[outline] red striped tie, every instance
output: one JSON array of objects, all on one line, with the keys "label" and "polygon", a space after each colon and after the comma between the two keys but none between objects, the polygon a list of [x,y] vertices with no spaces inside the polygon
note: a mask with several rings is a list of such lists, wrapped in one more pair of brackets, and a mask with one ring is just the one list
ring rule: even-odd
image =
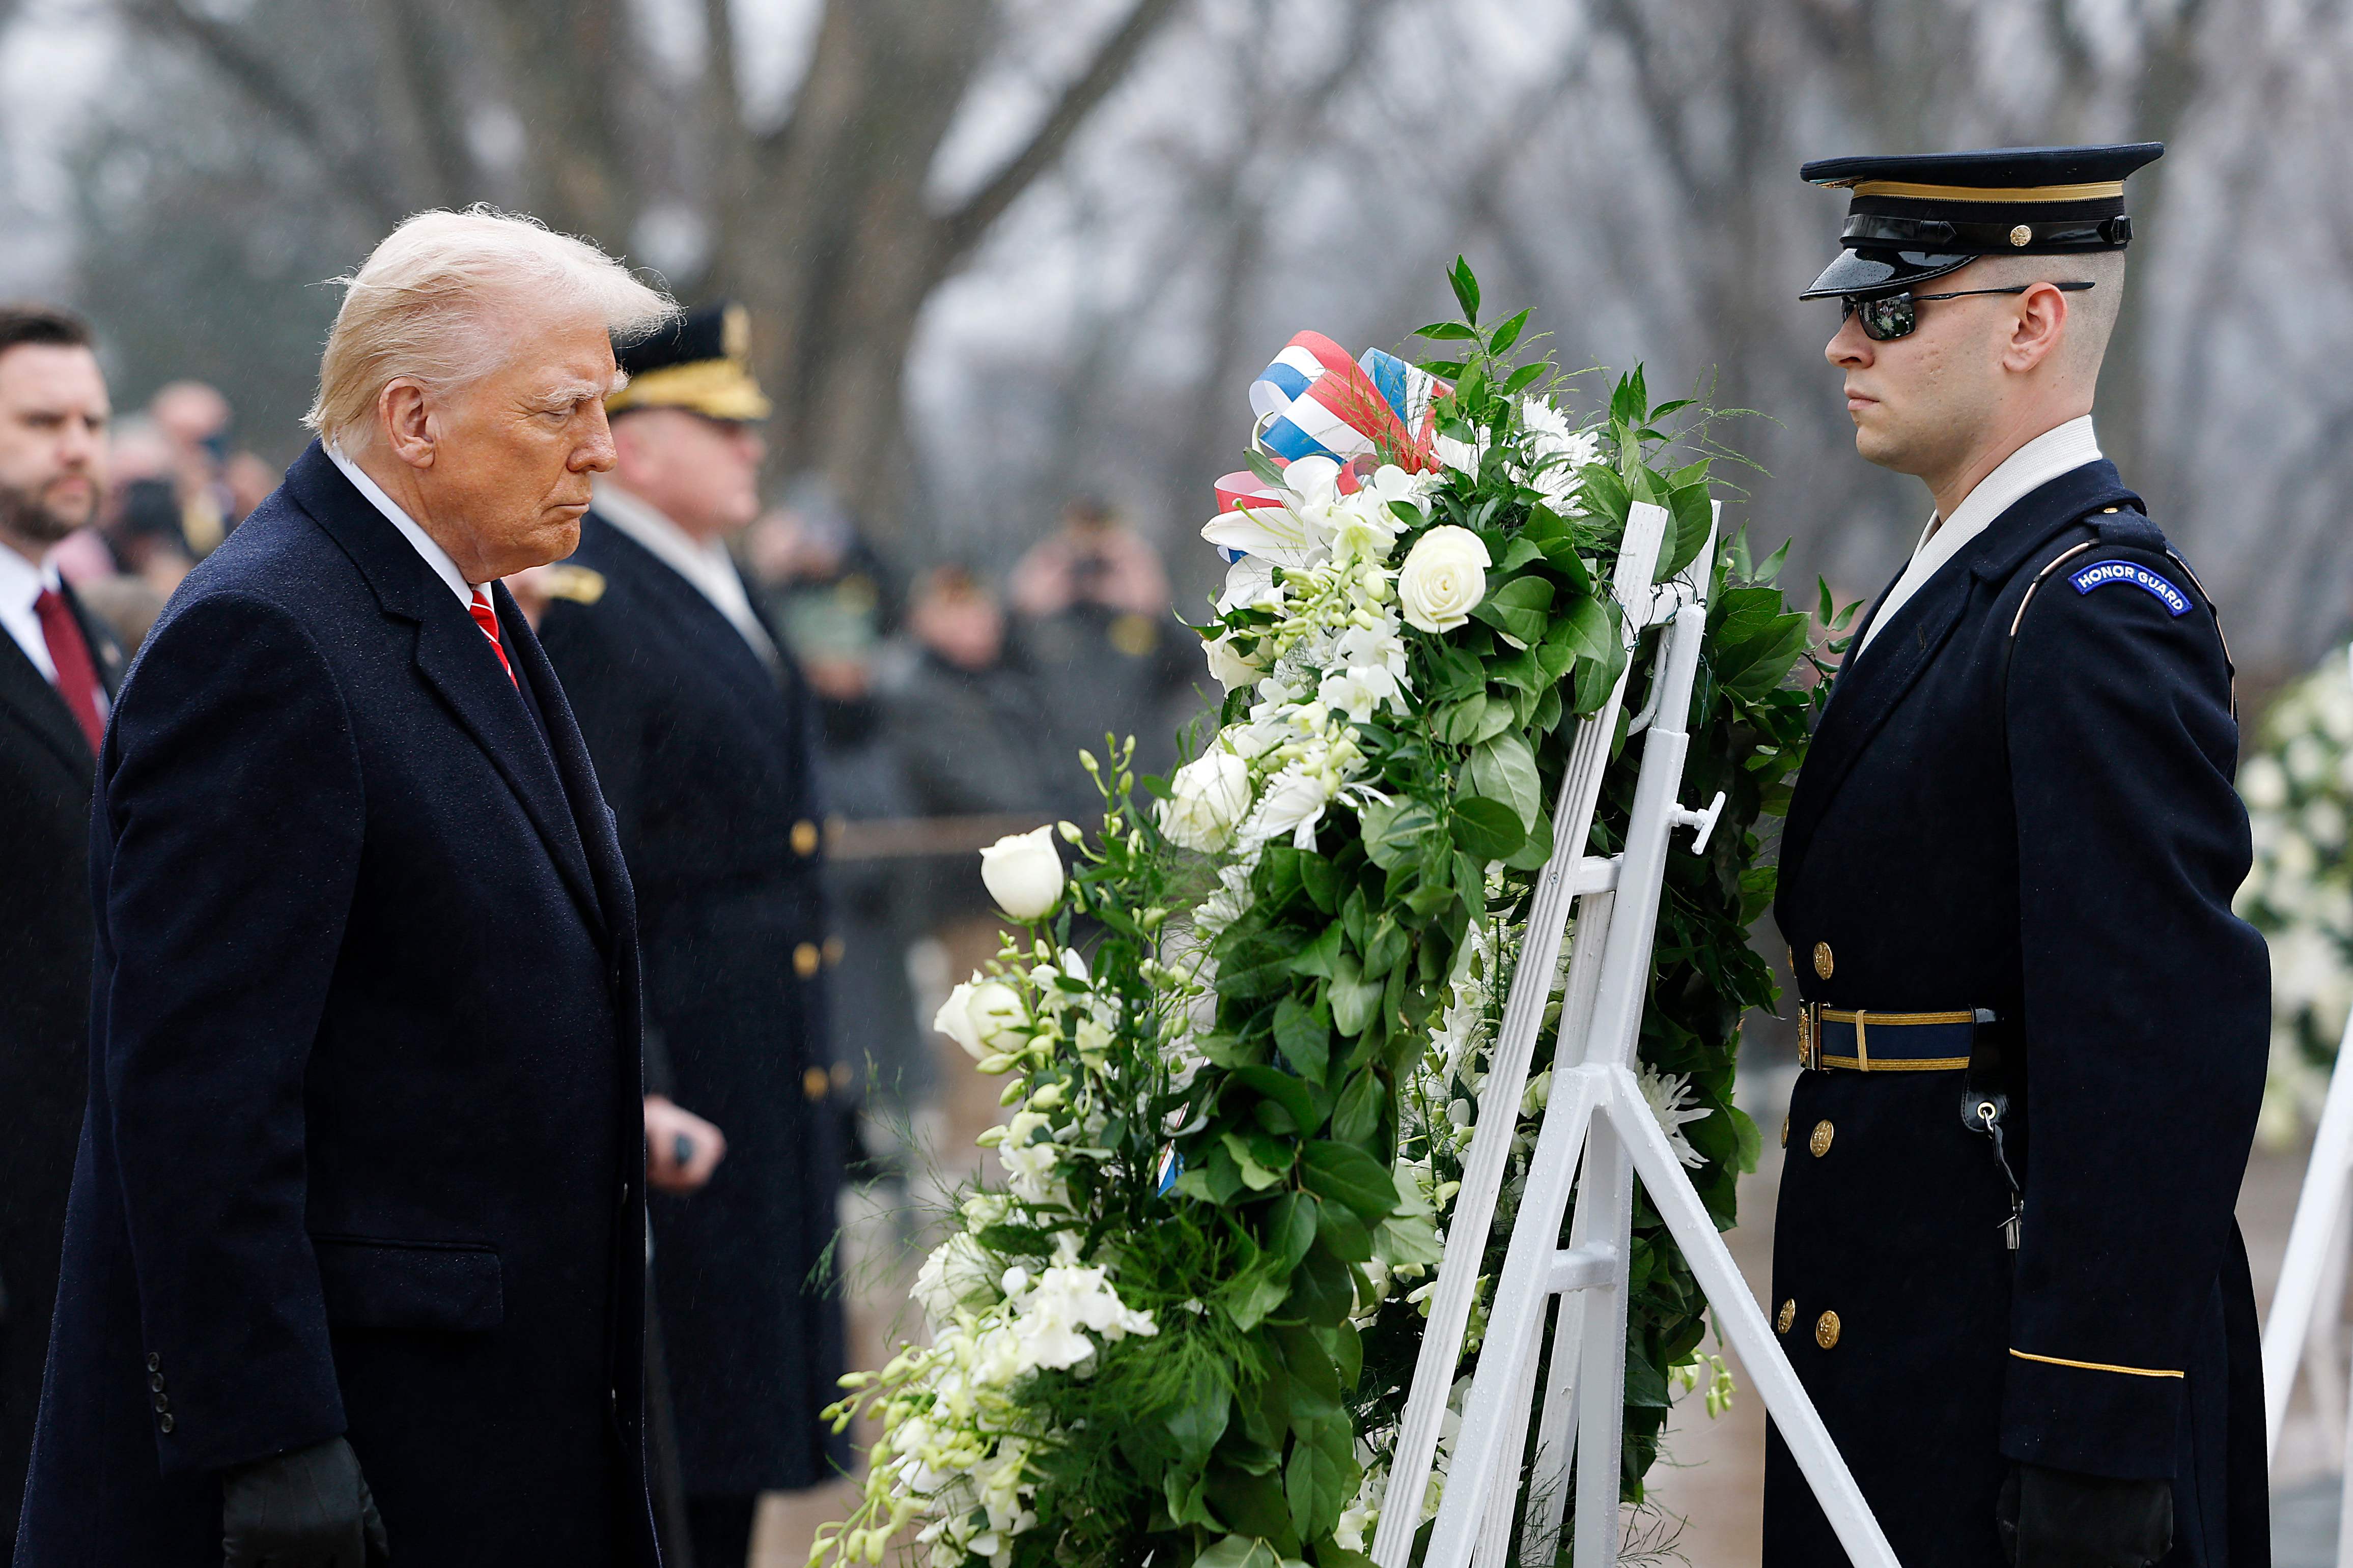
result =
[{"label": "red striped tie", "polygon": [[476,586],[470,603],[470,613],[492,648],[502,669],[519,690],[519,682],[515,677],[501,638],[497,616],[483,587]]}]

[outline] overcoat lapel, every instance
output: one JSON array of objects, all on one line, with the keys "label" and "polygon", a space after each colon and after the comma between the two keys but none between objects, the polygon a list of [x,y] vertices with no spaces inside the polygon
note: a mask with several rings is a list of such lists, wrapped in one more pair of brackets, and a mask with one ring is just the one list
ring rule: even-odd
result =
[{"label": "overcoat lapel", "polygon": [[[599,941],[607,937],[607,923],[574,812],[547,743],[543,743],[525,707],[470,615],[383,515],[344,478],[315,440],[290,471],[287,483],[306,511],[334,538],[363,573],[387,614],[416,624],[415,668],[491,761],[517,797]],[[501,607],[512,611],[513,602],[501,586],[496,590]]]},{"label": "overcoat lapel", "polygon": [[593,762],[558,678],[528,622],[502,583],[493,585],[492,595],[510,653],[519,673],[531,686],[546,729],[548,746],[586,856],[597,899],[610,930],[626,940],[634,930],[633,896],[617,833],[596,775]]},{"label": "overcoat lapel", "polygon": [[94,778],[94,759],[87,737],[62,698],[13,638],[0,634],[0,706],[57,754],[59,761],[85,788]]},{"label": "overcoat lapel", "polygon": [[[691,631],[695,647],[708,655],[712,664],[744,699],[765,709],[773,708],[777,699],[784,672],[763,659],[736,626],[700,588],[625,531],[608,522],[616,546],[641,556],[639,580],[666,600],[670,609]],[[754,616],[780,650],[785,646],[755,604]]]},{"label": "overcoat lapel", "polygon": [[[1991,599],[1979,585],[2003,583],[2026,557],[2063,529],[2103,506],[2137,504],[2137,498],[2120,485],[2114,466],[2103,459],[2062,475],[2021,498],[1940,569],[1898,610],[1869,650],[1851,651],[1835,681],[1831,700],[1817,729],[1791,802],[1784,835],[1779,881],[1784,888],[1794,883],[1810,842],[1840,785],[1868,744],[1935,658],[1973,603]],[[1875,619],[1893,582],[1872,613]]]}]

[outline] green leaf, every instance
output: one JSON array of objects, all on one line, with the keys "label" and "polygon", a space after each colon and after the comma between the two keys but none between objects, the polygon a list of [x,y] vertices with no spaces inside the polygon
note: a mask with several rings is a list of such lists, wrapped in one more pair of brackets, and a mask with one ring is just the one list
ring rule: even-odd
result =
[{"label": "green leaf", "polygon": [[1270,1207],[1267,1226],[1267,1245],[1279,1260],[1285,1274],[1296,1268],[1316,1237],[1320,1223],[1320,1201],[1308,1193],[1285,1193]]},{"label": "green leaf", "polygon": [[1323,1204],[1318,1210],[1318,1235],[1325,1246],[1345,1261],[1354,1263],[1368,1262],[1374,1254],[1372,1235],[1366,1224],[1343,1204]]},{"label": "green leaf", "polygon": [[[1255,1330],[1268,1315],[1282,1306],[1291,1294],[1290,1268],[1295,1268],[1295,1260],[1281,1276],[1260,1274],[1250,1277],[1247,1284],[1224,1304],[1227,1314],[1240,1331],[1246,1333]],[[1312,1216],[1303,1247],[1313,1243],[1314,1228]]]},{"label": "green leaf", "polygon": [[1500,582],[1472,612],[1475,617],[1496,627],[1514,647],[1523,647],[1543,640],[1553,599],[1553,585],[1540,574],[1529,574]]},{"label": "green leaf", "polygon": [[1515,395],[1522,392],[1548,367],[1544,362],[1540,361],[1517,367],[1504,382],[1502,390],[1507,395]]},{"label": "green leaf", "polygon": [[1335,973],[1327,984],[1333,1024],[1342,1035],[1352,1037],[1361,1035],[1371,1019],[1379,1001],[1382,988],[1378,982],[1363,979],[1356,958],[1345,954],[1335,963]]},{"label": "green leaf", "polygon": [[1283,1173],[1261,1163],[1251,1147],[1250,1141],[1234,1132],[1227,1132],[1221,1136],[1222,1149],[1232,1157],[1243,1184],[1253,1191],[1264,1191],[1281,1184]]},{"label": "green leaf", "polygon": [[1286,1469],[1285,1487],[1293,1526],[1303,1539],[1312,1539],[1329,1533],[1352,1497],[1358,1479],[1352,1458],[1336,1458],[1319,1444],[1295,1443]]},{"label": "green leaf", "polygon": [[1197,1364],[1189,1376],[1186,1401],[1164,1421],[1182,1455],[1196,1466],[1207,1458],[1229,1423],[1231,1400],[1229,1390],[1209,1367]]},{"label": "green leaf", "polygon": [[1345,933],[1340,923],[1335,922],[1327,927],[1292,960],[1291,966],[1294,973],[1329,978],[1332,974],[1334,964],[1340,954]]},{"label": "green leaf", "polygon": [[1499,357],[1507,353],[1519,337],[1532,312],[1532,308],[1523,310],[1494,329],[1488,344],[1490,353]]},{"label": "green leaf", "polygon": [[1474,328],[1460,322],[1449,321],[1438,321],[1419,328],[1410,335],[1426,339],[1446,341],[1479,341],[1480,335]]},{"label": "green leaf", "polygon": [[1457,801],[1451,822],[1454,841],[1479,861],[1506,859],[1517,854],[1526,843],[1527,836],[1515,808],[1504,802],[1474,795]]},{"label": "green leaf", "polygon": [[1279,1553],[1264,1540],[1229,1534],[1200,1552],[1194,1562],[1194,1568],[1279,1568]]},{"label": "green leaf", "polygon": [[1269,1129],[1282,1136],[1309,1136],[1320,1129],[1330,1101],[1320,1098],[1304,1079],[1268,1066],[1241,1066],[1231,1069],[1232,1080],[1253,1091],[1278,1109],[1288,1126],[1275,1126]]},{"label": "green leaf", "polygon": [[1376,1251],[1382,1260],[1393,1268],[1402,1265],[1437,1266],[1443,1260],[1443,1247],[1432,1220],[1425,1215],[1399,1215],[1382,1223],[1376,1238]]},{"label": "green leaf", "polygon": [[1458,255],[1457,260],[1450,274],[1450,281],[1466,321],[1475,325],[1480,304],[1480,289],[1475,276],[1463,257]]},{"label": "green leaf", "polygon": [[1494,570],[1500,574],[1514,573],[1523,567],[1547,559],[1542,544],[1524,532],[1511,540]]},{"label": "green leaf", "polygon": [[1535,759],[1526,741],[1516,732],[1498,735],[1473,751],[1467,763],[1467,777],[1474,795],[1506,804],[1515,812],[1524,831],[1531,828],[1543,808],[1540,782]]},{"label": "green leaf", "polygon": [[1336,910],[1338,871],[1331,860],[1318,854],[1303,851],[1299,862],[1302,884],[1310,900],[1321,912],[1329,915]]},{"label": "green leaf", "polygon": [[1356,1147],[1369,1143],[1377,1133],[1386,1091],[1379,1079],[1369,1068],[1354,1073],[1344,1084],[1337,1099],[1330,1125],[1333,1137]]},{"label": "green leaf", "polygon": [[1306,1322],[1324,1327],[1345,1321],[1354,1305],[1355,1289],[1350,1267],[1322,1246],[1312,1246],[1298,1268],[1293,1272],[1290,1300]]},{"label": "green leaf", "polygon": [[[1424,802],[1406,799],[1389,803],[1374,802],[1361,816],[1361,831],[1368,858],[1384,870],[1409,864],[1419,856],[1425,837],[1441,830],[1436,813]],[[1219,990],[1228,990],[1221,973]]]},{"label": "green leaf", "polygon": [[[1535,870],[1543,867],[1551,858],[1555,845],[1555,835],[1550,816],[1539,815],[1532,831],[1528,832],[1520,847],[1504,858],[1508,868],[1518,870]],[[1549,698],[1557,706],[1556,692]]]},{"label": "green leaf", "polygon": [[1316,1140],[1303,1146],[1301,1179],[1309,1190],[1334,1202],[1343,1203],[1368,1222],[1383,1220],[1397,1208],[1398,1192],[1388,1168],[1357,1147],[1328,1140]]},{"label": "green leaf", "polygon": [[1670,489],[1666,499],[1672,520],[1672,536],[1662,550],[1653,582],[1665,582],[1688,566],[1704,546],[1714,525],[1714,509],[1704,479]]},{"label": "green leaf", "polygon": [[1405,952],[1409,942],[1408,934],[1398,923],[1394,913],[1384,913],[1375,926],[1363,960],[1362,972],[1366,979],[1386,975]]},{"label": "green leaf", "polygon": [[[1321,1005],[1311,1009],[1294,996],[1286,996],[1278,1004],[1273,1022],[1275,1040],[1284,1058],[1302,1077],[1317,1085],[1324,1083],[1328,1066],[1330,1050],[1330,1023],[1328,1012]],[[1327,929],[1327,935],[1337,936],[1337,927]]]}]

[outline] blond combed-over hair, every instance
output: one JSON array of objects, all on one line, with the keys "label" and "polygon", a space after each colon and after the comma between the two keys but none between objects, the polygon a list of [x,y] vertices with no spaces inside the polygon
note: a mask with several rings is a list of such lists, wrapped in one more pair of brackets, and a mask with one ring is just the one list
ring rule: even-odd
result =
[{"label": "blond combed-over hair", "polygon": [[491,329],[488,318],[503,310],[525,309],[538,315],[593,312],[617,338],[639,335],[677,313],[676,303],[588,241],[552,232],[535,219],[479,205],[461,211],[431,210],[408,217],[380,243],[354,273],[333,280],[346,289],[322,357],[318,395],[304,421],[330,442],[350,446],[371,431],[379,394],[394,379],[413,378],[438,391],[459,390],[508,362],[520,345],[514,331]]}]

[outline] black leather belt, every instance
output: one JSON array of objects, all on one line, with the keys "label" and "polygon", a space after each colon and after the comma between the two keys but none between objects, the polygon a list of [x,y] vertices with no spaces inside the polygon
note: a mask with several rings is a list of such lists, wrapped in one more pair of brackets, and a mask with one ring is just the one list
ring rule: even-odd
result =
[{"label": "black leather belt", "polygon": [[1892,1071],[1961,1071],[1969,1068],[1978,1026],[1994,1022],[1996,1015],[1986,1009],[1932,1012],[1880,1012],[1836,1009],[1816,1002],[1800,1006],[1798,1017],[1800,1068],[1810,1070]]}]

